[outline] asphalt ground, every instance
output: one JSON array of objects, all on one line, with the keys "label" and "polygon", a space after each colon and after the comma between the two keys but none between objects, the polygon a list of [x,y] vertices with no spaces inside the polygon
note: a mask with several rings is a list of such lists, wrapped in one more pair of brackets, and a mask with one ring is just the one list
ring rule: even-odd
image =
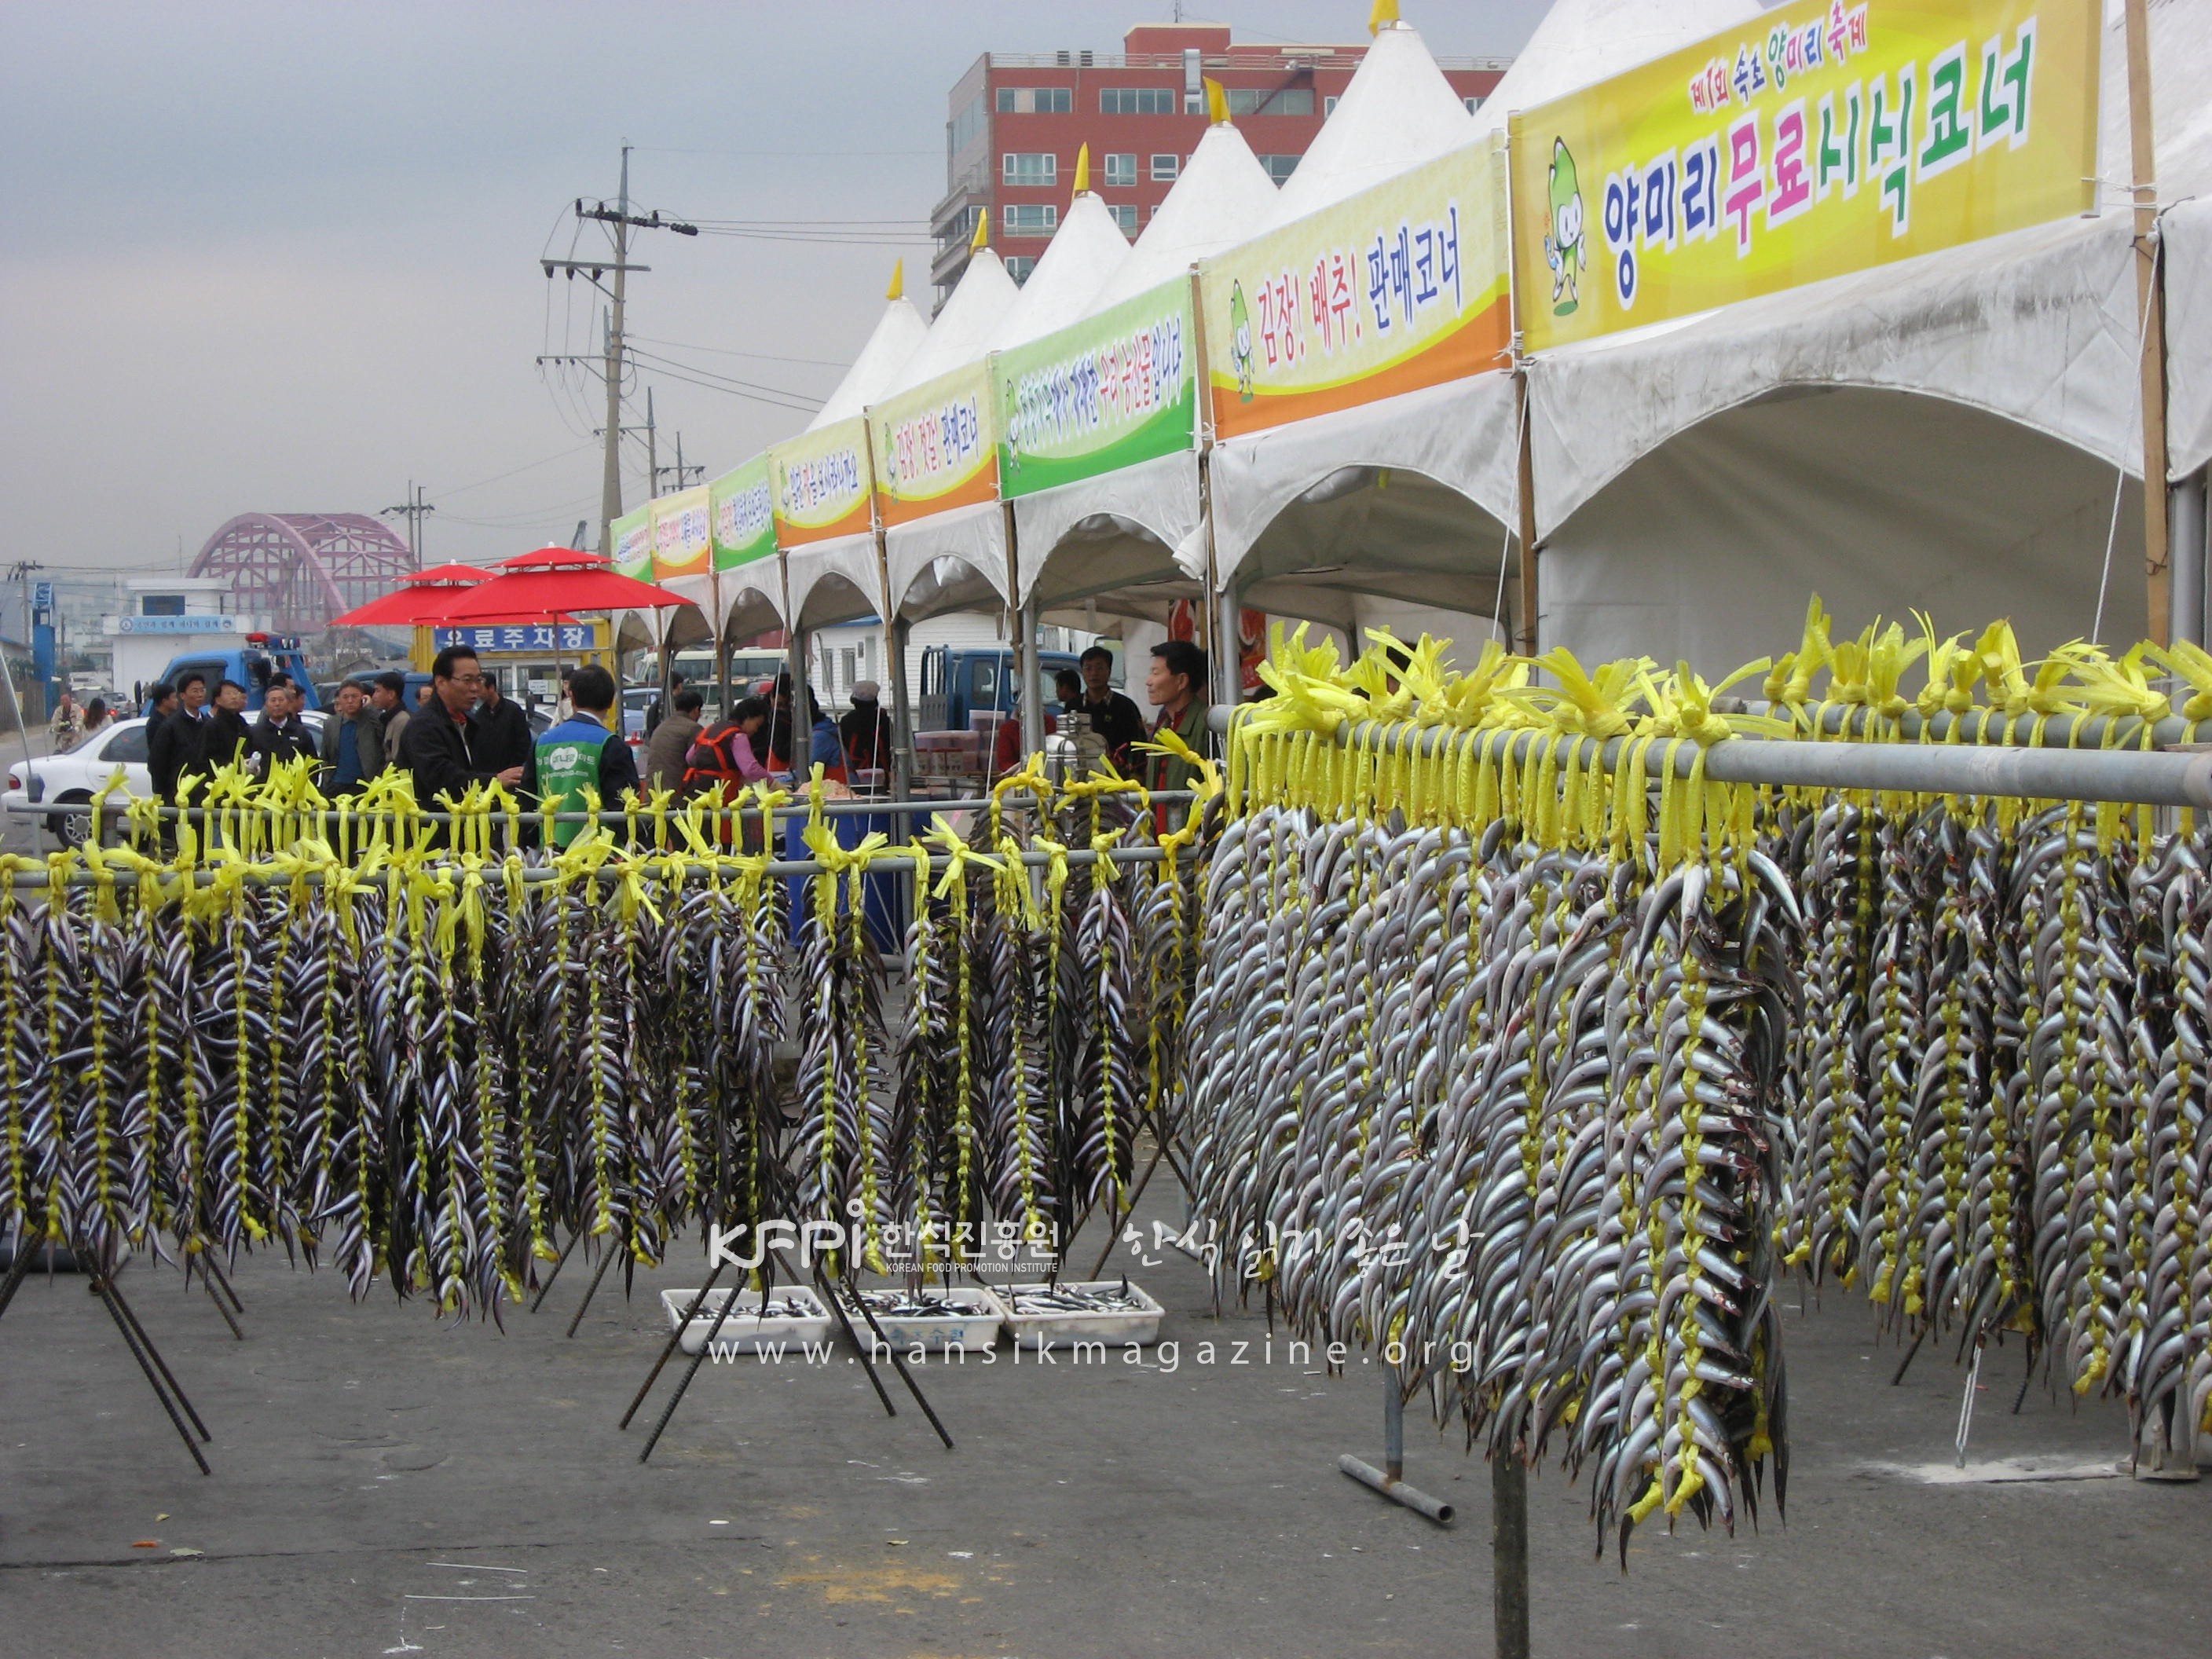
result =
[{"label": "asphalt ground", "polygon": [[[1214,1312],[1202,1270],[1171,1249],[1118,1259],[1169,1307],[1165,1350],[1098,1364],[934,1364],[916,1373],[958,1443],[945,1452],[907,1400],[887,1419],[853,1358],[705,1366],[648,1466],[617,1421],[665,1336],[657,1290],[698,1283],[697,1255],[639,1278],[627,1301],[612,1273],[572,1340],[562,1334],[587,1282],[572,1260],[542,1313],[459,1326],[382,1293],[353,1305],[341,1280],[262,1255],[238,1267],[246,1340],[234,1342],[204,1294],[141,1259],[121,1281],[211,1430],[212,1478],[199,1477],[81,1279],[31,1279],[0,1325],[0,1656],[785,1656],[1483,1655],[1492,1652],[1486,1466],[1410,1407],[1407,1478],[1460,1508],[1445,1531],[1344,1478],[1340,1452],[1382,1462],[1382,1388],[1376,1367],[1355,1356],[1340,1376],[1290,1352],[1257,1312]],[[2039,1381],[2011,1416],[2024,1358],[2016,1340],[1986,1361],[1966,1480],[1950,1469],[1963,1373],[1930,1345],[1895,1388],[1896,1348],[1875,1342],[1868,1305],[1834,1292],[1787,1328],[1795,1453],[1786,1525],[1765,1504],[1756,1532],[1639,1531],[1625,1571],[1596,1548],[1585,1487],[1548,1468],[1529,1483],[1534,1651],[1540,1656],[1868,1656],[2202,1655],[2211,1650],[2212,1484],[2166,1486],[2119,1477],[2125,1417],[2116,1403],[2053,1399]]]}]

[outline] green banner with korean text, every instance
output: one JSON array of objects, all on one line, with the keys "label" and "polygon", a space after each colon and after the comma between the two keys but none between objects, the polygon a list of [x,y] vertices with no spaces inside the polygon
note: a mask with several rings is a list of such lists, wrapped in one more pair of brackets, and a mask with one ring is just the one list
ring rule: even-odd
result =
[{"label": "green banner with korean text", "polygon": [[877,507],[883,522],[888,526],[997,498],[996,412],[988,360],[964,365],[867,410],[872,429]]},{"label": "green banner with korean text", "polygon": [[710,564],[709,493],[707,486],[700,485],[658,498],[651,504],[653,521],[653,569],[655,580],[708,574]]},{"label": "green banner with korean text", "polygon": [[2094,207],[2100,27],[2095,0],[1797,0],[1670,55],[1511,118],[1515,276],[1525,345],[1531,351],[1707,309],[2081,213]]},{"label": "green banner with korean text", "polygon": [[1029,495],[1190,449],[1195,444],[1196,368],[1190,282],[1180,277],[1036,341],[999,353],[992,361],[998,397],[1000,490],[1006,498]]},{"label": "green banner with korean text", "polygon": [[776,550],[769,458],[763,453],[708,484],[714,568],[718,571],[732,570],[773,556]]},{"label": "green banner with korean text", "polygon": [[870,497],[872,483],[868,459],[866,417],[854,416],[775,446],[769,453],[776,542],[786,550],[826,539],[868,532],[872,527]]}]

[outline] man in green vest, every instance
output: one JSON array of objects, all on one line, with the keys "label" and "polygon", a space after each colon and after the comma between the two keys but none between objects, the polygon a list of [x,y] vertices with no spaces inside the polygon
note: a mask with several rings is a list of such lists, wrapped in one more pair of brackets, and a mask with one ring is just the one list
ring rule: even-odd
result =
[{"label": "man in green vest", "polygon": [[[639,776],[630,747],[615,731],[611,714],[617,694],[613,679],[605,669],[591,664],[576,670],[568,685],[574,713],[539,736],[535,747],[536,770],[542,807],[548,812],[586,811],[585,789],[596,790],[601,811],[620,811],[625,795],[639,787]],[[586,827],[580,821],[556,824],[551,843],[565,848]]]}]

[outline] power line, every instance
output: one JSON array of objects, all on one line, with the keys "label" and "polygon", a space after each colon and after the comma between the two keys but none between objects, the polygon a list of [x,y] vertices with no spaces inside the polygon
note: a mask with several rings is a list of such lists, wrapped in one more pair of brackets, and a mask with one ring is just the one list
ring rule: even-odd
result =
[{"label": "power line", "polygon": [[639,362],[654,365],[662,369],[680,369],[715,380],[726,382],[733,388],[817,404],[820,400],[799,391],[754,381],[643,350],[635,350],[632,355]]},{"label": "power line", "polygon": [[659,345],[677,349],[799,365],[817,366],[842,370],[850,368],[850,362],[780,356],[725,348],[713,348],[633,334],[629,337],[632,341]]},{"label": "power line", "polygon": [[520,465],[489,477],[442,491],[438,500],[446,501],[454,495],[478,489],[572,456],[591,445],[587,441],[547,457]]},{"label": "power line", "polygon": [[821,399],[785,389],[715,374],[712,372],[641,351],[633,354],[640,362],[650,365],[657,374],[796,412],[810,414],[820,407]]}]

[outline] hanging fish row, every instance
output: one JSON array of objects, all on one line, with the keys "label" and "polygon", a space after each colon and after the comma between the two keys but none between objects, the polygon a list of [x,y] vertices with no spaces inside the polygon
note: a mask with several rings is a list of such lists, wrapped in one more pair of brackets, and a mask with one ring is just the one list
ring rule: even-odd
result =
[{"label": "hanging fish row", "polygon": [[1789,1048],[1792,1098],[1778,1241],[1790,1264],[1868,1293],[1885,1325],[1908,1337],[1956,1330],[1961,1348],[2012,1329],[2048,1357],[2054,1384],[2124,1398],[2141,1445],[2185,1449],[2193,1434],[2212,1432],[2212,1124],[2207,1121],[2207,988],[2212,982],[2212,836],[2150,833],[2135,812],[2058,805],[2030,815],[1976,803],[1834,803],[1797,817],[1779,854],[1805,891],[1804,1009]]},{"label": "hanging fish row", "polygon": [[[864,1267],[917,1274],[969,1259],[999,1262],[1051,1255],[1095,1208],[1127,1206],[1138,1136],[1177,1138],[1180,1028],[1196,964],[1198,852],[1194,824],[1169,837],[1167,859],[1111,862],[1115,847],[1154,843],[1148,822],[1127,819],[1113,833],[1084,823],[1079,805],[1048,827],[1105,851],[1106,860],[1075,867],[1060,858],[1068,843],[996,811],[981,816],[967,840],[940,826],[927,844],[945,872],[916,885],[903,934],[903,1006],[892,1013],[878,943],[865,921],[865,860],[811,883],[799,951],[799,1183],[802,1212],[858,1224]],[[1042,866],[1022,862],[1032,851],[1048,854]]]},{"label": "hanging fish row", "polygon": [[250,883],[234,866],[223,885],[181,904],[137,886],[70,890],[58,903],[0,889],[0,1236],[54,1238],[110,1267],[130,1250],[279,1249],[312,1265],[328,1259],[361,1296],[378,1277],[446,1310],[495,1314],[500,1298],[525,1295],[564,1234],[599,1237],[637,1262],[655,1261],[678,1226],[787,1212],[781,1136],[769,1074],[781,1017],[782,921],[775,884],[653,886],[648,893],[616,879],[538,883],[418,871],[326,888]]},{"label": "hanging fish row", "polygon": [[1733,1523],[1773,1456],[1781,1498],[1785,1400],[1769,1245],[1778,1171],[1772,1134],[1788,1028],[1796,903],[1785,877],[1764,856],[1683,863],[1661,879],[1642,861],[1535,843],[1504,818],[1480,835],[1266,805],[1228,824],[1210,869],[1203,959],[1188,1039],[1198,1210],[1223,1249],[1217,1270],[1259,1281],[1301,1335],[1382,1351],[1410,1390],[1427,1383],[1497,1455],[1536,1459],[1558,1436],[1571,1465],[1593,1468],[1596,1516],[1621,1536],[1656,1510]]}]

